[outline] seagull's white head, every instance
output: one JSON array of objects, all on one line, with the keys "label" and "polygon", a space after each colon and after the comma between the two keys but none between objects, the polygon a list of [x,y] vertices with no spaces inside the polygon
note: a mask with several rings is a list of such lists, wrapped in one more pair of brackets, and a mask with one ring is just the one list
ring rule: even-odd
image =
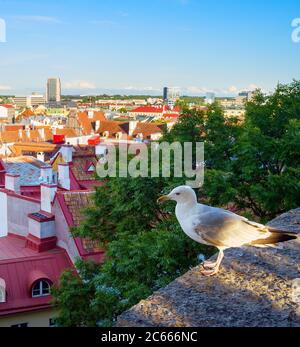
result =
[{"label": "seagull's white head", "polygon": [[196,193],[194,191],[190,186],[179,186],[174,189],[167,195],[161,196],[158,200],[158,202],[162,202],[167,200],[171,200],[176,201],[176,202],[181,204],[186,203],[196,203],[197,201]]}]

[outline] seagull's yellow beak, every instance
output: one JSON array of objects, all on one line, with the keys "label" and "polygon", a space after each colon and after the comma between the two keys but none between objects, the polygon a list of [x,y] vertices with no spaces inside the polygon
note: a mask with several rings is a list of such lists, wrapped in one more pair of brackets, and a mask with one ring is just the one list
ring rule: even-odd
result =
[{"label": "seagull's yellow beak", "polygon": [[168,200],[171,200],[169,196],[165,195],[164,195],[160,197],[159,197],[157,201],[157,203],[161,203]]}]

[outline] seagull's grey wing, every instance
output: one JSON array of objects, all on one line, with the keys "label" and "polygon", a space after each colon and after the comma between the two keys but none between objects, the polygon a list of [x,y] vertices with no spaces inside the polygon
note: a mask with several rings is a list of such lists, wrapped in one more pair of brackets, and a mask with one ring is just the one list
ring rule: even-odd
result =
[{"label": "seagull's grey wing", "polygon": [[220,209],[202,214],[194,221],[194,230],[203,240],[212,245],[218,247],[238,247],[250,243],[255,240],[262,238],[267,238],[269,234],[268,230],[262,225],[248,221],[247,219]]}]

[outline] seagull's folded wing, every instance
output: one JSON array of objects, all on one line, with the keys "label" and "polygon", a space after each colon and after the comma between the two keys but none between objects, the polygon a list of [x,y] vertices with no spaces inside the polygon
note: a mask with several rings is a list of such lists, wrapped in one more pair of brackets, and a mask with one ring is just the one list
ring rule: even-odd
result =
[{"label": "seagull's folded wing", "polygon": [[221,209],[215,209],[215,210],[202,214],[194,221],[194,231],[204,240],[208,243],[217,247],[238,247],[250,243],[255,240],[262,238],[267,238],[270,234],[264,226],[260,224],[250,222],[245,218],[225,211]]}]

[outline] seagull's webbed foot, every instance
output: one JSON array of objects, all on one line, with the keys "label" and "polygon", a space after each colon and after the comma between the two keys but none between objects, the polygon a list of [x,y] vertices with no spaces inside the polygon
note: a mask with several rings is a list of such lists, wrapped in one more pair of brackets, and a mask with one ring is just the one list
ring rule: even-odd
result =
[{"label": "seagull's webbed foot", "polygon": [[203,269],[201,272],[201,276],[202,275],[206,277],[208,277],[213,276],[219,272],[219,267],[216,267],[209,270],[207,269]]},{"label": "seagull's webbed foot", "polygon": [[217,266],[217,262],[208,261],[204,261],[203,263],[203,267],[206,269],[212,269],[216,267]]},{"label": "seagull's webbed foot", "polygon": [[223,259],[224,255],[223,251],[221,250],[216,261],[217,262],[205,261],[203,264],[203,270],[201,270],[201,274],[206,277],[209,277],[214,275],[218,273],[220,268],[220,265]]}]

